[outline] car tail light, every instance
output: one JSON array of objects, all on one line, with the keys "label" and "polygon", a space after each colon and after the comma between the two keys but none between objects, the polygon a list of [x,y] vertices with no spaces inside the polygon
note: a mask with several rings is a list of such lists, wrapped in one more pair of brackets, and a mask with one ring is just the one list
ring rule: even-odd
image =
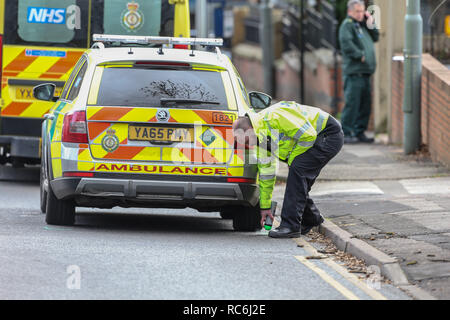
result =
[{"label": "car tail light", "polygon": [[[3,82],[2,77],[2,73],[3,65],[2,61],[3,49],[3,35],[0,35],[0,82]],[[1,87],[0,89],[0,98],[1,96]]]},{"label": "car tail light", "polygon": [[227,182],[232,183],[252,183],[252,184],[256,182],[256,180],[255,179],[243,178],[227,178]]},{"label": "car tail light", "polygon": [[187,49],[185,50],[189,49],[189,45],[174,45],[173,48],[178,49]]},{"label": "car tail light", "polygon": [[94,173],[92,172],[64,172],[63,175],[65,177],[94,177]]},{"label": "car tail light", "polygon": [[86,119],[86,115],[85,111],[77,111],[72,113],[66,114],[64,118],[62,138],[62,142],[81,143],[88,143],[87,126]]}]

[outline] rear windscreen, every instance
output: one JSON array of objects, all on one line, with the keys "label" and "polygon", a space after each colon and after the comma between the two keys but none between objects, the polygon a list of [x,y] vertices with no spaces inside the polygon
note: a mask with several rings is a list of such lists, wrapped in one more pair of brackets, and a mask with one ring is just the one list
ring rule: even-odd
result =
[{"label": "rear windscreen", "polygon": [[18,1],[5,1],[5,44],[26,45],[52,46],[73,47],[87,47],[89,18],[89,0],[18,0]]},{"label": "rear windscreen", "polygon": [[174,6],[169,4],[169,0],[137,0],[133,1],[129,0],[96,0],[92,2],[92,9],[95,14],[92,15],[92,23],[91,27],[92,33],[104,34],[125,35],[160,36],[173,36]]},{"label": "rear windscreen", "polygon": [[91,38],[93,33],[123,35],[168,36],[173,36],[174,6],[169,4],[168,0],[25,0],[5,0],[4,44],[13,45],[24,45],[66,47],[87,48],[93,44]]},{"label": "rear windscreen", "polygon": [[97,105],[106,106],[145,107],[167,107],[170,105],[163,105],[165,100],[171,99],[180,100],[200,100],[208,103],[187,103],[178,102],[175,106],[172,102],[169,107],[176,108],[174,107],[197,109],[204,109],[227,110],[228,106],[224,84],[222,78],[222,72],[191,70],[182,70],[139,68],[123,68],[115,67],[113,68],[104,68],[99,90],[97,101]]}]

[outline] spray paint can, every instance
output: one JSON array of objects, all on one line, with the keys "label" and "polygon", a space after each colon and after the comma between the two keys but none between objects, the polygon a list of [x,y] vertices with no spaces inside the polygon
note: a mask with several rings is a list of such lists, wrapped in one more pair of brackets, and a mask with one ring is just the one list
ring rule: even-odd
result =
[{"label": "spray paint can", "polygon": [[[273,225],[273,221],[270,216],[267,216],[265,222],[264,227],[267,231],[271,230]],[[271,208],[271,212],[274,218],[275,218],[277,203],[276,201],[272,201]]]}]

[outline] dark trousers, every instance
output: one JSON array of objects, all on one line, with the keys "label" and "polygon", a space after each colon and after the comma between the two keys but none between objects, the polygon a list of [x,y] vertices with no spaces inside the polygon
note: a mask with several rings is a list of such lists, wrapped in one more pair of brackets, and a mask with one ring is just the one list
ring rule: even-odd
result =
[{"label": "dark trousers", "polygon": [[370,75],[349,75],[344,77],[344,84],[345,106],[341,116],[342,128],[345,136],[357,136],[363,133],[367,130],[371,112],[371,79]]},{"label": "dark trousers", "polygon": [[344,136],[339,124],[334,118],[330,117],[326,128],[318,137],[314,146],[306,152],[296,157],[290,166],[289,171],[281,216],[282,220],[281,227],[286,227],[298,231],[301,225],[314,225],[320,213],[313,201],[308,195],[316,179],[319,175],[323,167],[334,157],[338,154],[343,145]]}]

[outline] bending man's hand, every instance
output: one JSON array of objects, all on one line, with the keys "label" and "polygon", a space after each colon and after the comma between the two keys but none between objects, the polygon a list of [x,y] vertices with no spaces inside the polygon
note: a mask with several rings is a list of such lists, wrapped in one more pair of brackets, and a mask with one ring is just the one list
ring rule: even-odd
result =
[{"label": "bending man's hand", "polygon": [[274,221],[274,218],[270,209],[263,209],[259,212],[261,213],[261,226],[264,227],[265,221],[268,215],[269,216],[271,217],[272,221]]}]

